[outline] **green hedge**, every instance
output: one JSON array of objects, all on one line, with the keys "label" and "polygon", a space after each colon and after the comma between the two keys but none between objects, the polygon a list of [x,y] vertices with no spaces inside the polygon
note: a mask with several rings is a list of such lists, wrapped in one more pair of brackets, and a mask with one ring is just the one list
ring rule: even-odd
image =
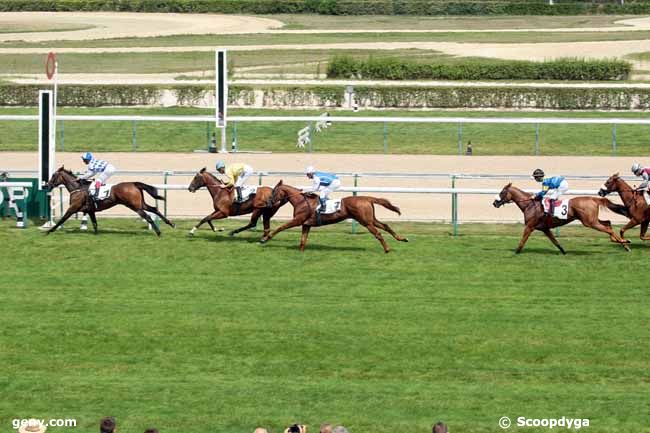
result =
[{"label": "green hedge", "polygon": [[604,0],[582,1],[578,0],[558,1],[551,7],[546,0],[460,0],[454,1],[432,0],[1,0],[0,11],[121,11],[144,12],[215,13],[246,13],[265,14],[288,13],[314,13],[334,15],[558,15],[603,14],[643,14],[650,13],[650,3],[646,0],[627,0],[623,6],[616,0]]},{"label": "green hedge", "polygon": [[[609,88],[554,88],[514,87],[383,87],[355,86],[356,99],[362,107],[387,108],[511,108],[544,109],[610,109],[623,110],[650,109],[650,89],[640,88],[613,89]],[[211,87],[198,85],[163,86],[112,85],[108,86],[77,85],[60,86],[59,105],[79,107],[159,105],[163,92],[173,92],[179,105],[197,105],[215,90]],[[320,106],[341,107],[344,103],[344,86],[309,87],[305,86],[249,86],[230,86],[229,99],[231,106],[251,106],[261,90],[265,107],[293,106],[297,107]],[[37,85],[0,85],[0,106],[34,106],[37,102],[38,90],[42,87]]]},{"label": "green hedge", "polygon": [[625,80],[629,77],[632,67],[630,63],[622,60],[596,60],[564,59],[542,62],[495,60],[470,60],[451,63],[421,63],[393,58],[378,58],[356,59],[350,56],[336,56],[328,63],[327,77],[335,79],[369,79],[392,80],[563,80],[586,81],[590,80],[605,81]]}]

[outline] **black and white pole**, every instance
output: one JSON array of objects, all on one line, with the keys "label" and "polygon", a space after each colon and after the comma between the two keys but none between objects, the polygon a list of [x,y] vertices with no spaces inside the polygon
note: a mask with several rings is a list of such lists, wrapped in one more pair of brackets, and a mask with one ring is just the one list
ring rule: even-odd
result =
[{"label": "black and white pole", "polygon": [[221,130],[221,146],[220,153],[227,153],[226,135],[227,119],[228,91],[228,84],[227,57],[226,50],[218,49],[215,52],[215,127]]},{"label": "black and white pole", "polygon": [[[38,189],[42,191],[55,170],[55,145],[54,126],[53,103],[54,101],[52,91],[48,90],[41,90],[39,94],[39,168]],[[51,206],[51,192],[47,192],[46,210],[48,221],[45,226],[51,227],[53,223],[53,218]]]}]

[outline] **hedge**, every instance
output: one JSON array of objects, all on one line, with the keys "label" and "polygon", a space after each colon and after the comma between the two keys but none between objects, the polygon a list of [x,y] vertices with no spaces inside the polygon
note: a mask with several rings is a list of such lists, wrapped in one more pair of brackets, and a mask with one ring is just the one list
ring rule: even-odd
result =
[{"label": "hedge", "polygon": [[569,0],[564,1],[556,0],[556,4],[552,6],[545,0],[460,0],[454,1],[432,0],[1,0],[0,11],[112,11],[202,13],[243,13],[266,14],[291,13],[314,13],[334,15],[569,15],[592,14],[650,14],[650,3],[646,0],[627,0],[623,6],[618,0],[595,0],[591,1]]},{"label": "hedge", "polygon": [[[361,106],[379,108],[510,108],[543,109],[610,109],[623,110],[650,109],[650,88],[568,88],[494,87],[383,87],[355,86],[355,96]],[[60,87],[59,105],[77,107],[161,105],[163,93],[170,92],[175,96],[178,105],[208,105],[213,99],[214,90],[211,86],[190,85],[166,86],[113,85],[109,86],[87,85],[64,85]],[[257,100],[264,107],[341,107],[344,103],[345,86],[249,86],[230,86],[229,99],[231,106],[252,106]],[[36,106],[39,85],[0,85],[0,106]]]},{"label": "hedge", "polygon": [[336,56],[328,63],[327,78],[346,79],[414,80],[542,80],[607,81],[624,80],[629,77],[632,67],[630,63],[622,60],[597,60],[563,59],[542,62],[497,60],[469,60],[452,63],[421,63],[393,58],[378,58],[356,59],[350,56]]}]

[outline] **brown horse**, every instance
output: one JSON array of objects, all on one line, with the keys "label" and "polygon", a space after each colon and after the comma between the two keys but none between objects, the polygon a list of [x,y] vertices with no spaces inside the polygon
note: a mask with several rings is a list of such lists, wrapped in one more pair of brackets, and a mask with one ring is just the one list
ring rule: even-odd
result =
[{"label": "brown horse", "polygon": [[234,236],[235,234],[255,227],[260,216],[263,216],[264,237],[270,232],[270,220],[277,212],[280,207],[286,203],[286,201],[271,205],[272,188],[268,187],[258,187],[256,194],[244,202],[240,203],[233,203],[234,192],[234,187],[222,188],[223,182],[203,168],[195,175],[188,188],[189,191],[193,193],[197,190],[205,186],[211,194],[213,202],[214,212],[205,217],[188,233],[192,236],[200,226],[207,222],[213,231],[216,231],[211,221],[215,219],[219,219],[252,213],[250,223],[229,233],[230,236]]},{"label": "brown horse", "polygon": [[628,211],[630,220],[620,231],[620,238],[625,241],[624,234],[627,230],[641,224],[640,235],[640,240],[650,240],[646,235],[647,230],[650,222],[650,209],[643,196],[642,191],[637,191],[631,187],[616,173],[608,178],[604,185],[599,191],[599,195],[603,197],[612,192],[618,192],[620,197]]},{"label": "brown horse", "polygon": [[577,219],[585,226],[608,234],[613,242],[619,243],[629,252],[629,246],[615,234],[609,221],[599,220],[598,216],[600,206],[605,207],[618,214],[627,215],[626,207],[610,202],[607,198],[589,197],[576,197],[571,199],[569,205],[567,219],[550,218],[544,214],[542,203],[534,198],[529,194],[513,186],[510,182],[503,188],[498,197],[492,204],[497,208],[508,203],[514,202],[524,214],[524,222],[525,226],[523,235],[515,252],[520,253],[533,230],[541,230],[557,248],[564,254],[566,253],[553,234],[550,229],[567,224]]},{"label": "brown horse", "polygon": [[273,203],[289,201],[294,208],[293,219],[279,227],[269,235],[265,234],[260,242],[264,243],[271,239],[280,232],[292,227],[302,225],[302,234],[300,246],[300,251],[304,251],[310,229],[314,226],[334,224],[349,218],[353,218],[366,228],[376,237],[383,247],[387,254],[390,250],[377,227],[389,233],[397,240],[408,243],[408,239],[398,235],[386,224],[376,219],[375,215],[374,204],[378,204],[400,215],[400,209],[385,199],[366,196],[354,196],[342,198],[340,209],[335,213],[316,216],[316,210],[319,206],[319,199],[317,195],[302,193],[300,189],[284,184],[281,180],[273,189],[272,199]]},{"label": "brown horse", "polygon": [[158,236],[161,234],[159,229],[147,212],[152,212],[173,228],[176,226],[162,214],[156,207],[148,205],[144,200],[143,190],[154,198],[160,200],[165,200],[165,197],[159,196],[156,187],[139,182],[124,182],[113,185],[109,197],[95,204],[88,189],[89,182],[77,179],[71,171],[67,170],[62,166],[52,175],[46,187],[50,189],[63,184],[69,193],[69,206],[65,213],[54,226],[45,233],[48,234],[54,231],[75,213],[82,212],[88,214],[92,222],[95,234],[97,231],[97,223],[95,213],[111,208],[117,205],[124,205],[135,212],[152,226]]}]

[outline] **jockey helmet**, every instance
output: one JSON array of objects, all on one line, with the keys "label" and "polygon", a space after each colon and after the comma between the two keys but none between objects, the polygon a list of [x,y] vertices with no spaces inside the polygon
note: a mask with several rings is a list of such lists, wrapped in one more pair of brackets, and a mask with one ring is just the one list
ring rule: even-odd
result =
[{"label": "jockey helmet", "polygon": [[634,174],[638,174],[641,172],[642,168],[640,164],[635,162],[632,166],[631,169],[631,170]]},{"label": "jockey helmet", "polygon": [[222,161],[218,161],[216,164],[216,169],[219,170],[225,168],[225,163]]},{"label": "jockey helmet", "polygon": [[93,159],[93,157],[92,153],[88,152],[86,152],[81,156],[82,160],[87,161],[89,161]]},{"label": "jockey helmet", "polygon": [[546,175],[545,174],[543,170],[538,168],[537,170],[536,168],[532,174],[532,176],[536,181],[538,178],[542,178]]},{"label": "jockey helmet", "polygon": [[315,173],[315,168],[313,166],[309,166],[305,168],[305,174],[311,174]]}]

